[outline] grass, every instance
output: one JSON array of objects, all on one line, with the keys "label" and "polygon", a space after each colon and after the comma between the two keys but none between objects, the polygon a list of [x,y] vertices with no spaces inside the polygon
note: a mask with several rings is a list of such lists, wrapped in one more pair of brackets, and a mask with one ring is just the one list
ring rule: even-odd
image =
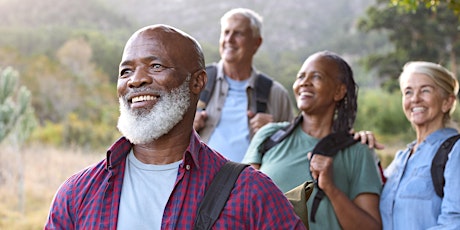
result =
[{"label": "grass", "polygon": [[96,154],[73,149],[59,149],[55,147],[50,147],[38,145],[27,146],[20,150],[13,149],[6,143],[0,146],[0,229],[43,229],[43,226],[46,221],[50,205],[53,197],[60,184],[71,175],[87,166],[100,160],[105,156],[103,151]]}]

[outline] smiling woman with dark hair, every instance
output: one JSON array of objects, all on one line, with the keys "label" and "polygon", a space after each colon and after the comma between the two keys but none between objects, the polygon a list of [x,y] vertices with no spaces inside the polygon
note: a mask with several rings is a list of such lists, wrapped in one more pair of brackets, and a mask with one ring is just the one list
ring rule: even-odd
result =
[{"label": "smiling woman with dark hair", "polygon": [[288,122],[280,123],[273,123],[263,127],[254,137],[243,161],[252,165],[268,175],[285,193],[306,181],[317,181],[318,188],[313,191],[311,198],[307,201],[308,213],[312,213],[313,201],[320,188],[325,194],[315,213],[315,221],[309,221],[309,229],[381,229],[381,223],[378,205],[382,182],[375,163],[375,154],[371,148],[361,143],[357,143],[340,151],[333,157],[316,154],[309,158],[309,154],[320,140],[332,133],[344,132],[348,133],[352,128],[357,114],[357,89],[350,66],[339,56],[333,52],[323,51],[309,56],[300,69],[293,85],[293,89],[298,108],[301,112],[297,120],[302,119],[289,136],[266,152],[263,156],[259,153],[259,148],[266,139],[281,128],[286,126]]}]

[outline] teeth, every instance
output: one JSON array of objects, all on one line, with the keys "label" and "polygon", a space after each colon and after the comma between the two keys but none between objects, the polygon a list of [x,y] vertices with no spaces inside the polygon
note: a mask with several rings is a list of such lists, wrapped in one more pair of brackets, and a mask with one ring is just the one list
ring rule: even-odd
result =
[{"label": "teeth", "polygon": [[416,107],[411,110],[414,112],[420,112],[426,110],[422,107]]},{"label": "teeth", "polygon": [[140,96],[134,97],[132,99],[132,103],[144,101],[148,101],[155,100],[156,98],[156,97],[149,95],[142,95],[144,96]]},{"label": "teeth", "polygon": [[314,94],[307,92],[304,92],[300,93],[300,96],[311,96]]}]

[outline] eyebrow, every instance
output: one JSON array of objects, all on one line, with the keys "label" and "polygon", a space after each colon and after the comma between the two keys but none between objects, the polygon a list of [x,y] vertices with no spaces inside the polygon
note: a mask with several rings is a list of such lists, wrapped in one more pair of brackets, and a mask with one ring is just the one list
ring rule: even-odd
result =
[{"label": "eyebrow", "polygon": [[[158,60],[161,59],[156,56],[152,55],[150,56],[149,56],[141,58],[143,62],[150,62],[154,60]],[[134,61],[132,60],[126,60],[122,62],[121,61],[120,66],[128,65],[131,65]]]},{"label": "eyebrow", "polygon": [[408,89],[423,88],[428,87],[432,88],[436,88],[436,86],[431,84],[425,84],[423,85],[422,85],[418,87],[411,86],[407,86],[404,88],[402,89],[404,90]]}]

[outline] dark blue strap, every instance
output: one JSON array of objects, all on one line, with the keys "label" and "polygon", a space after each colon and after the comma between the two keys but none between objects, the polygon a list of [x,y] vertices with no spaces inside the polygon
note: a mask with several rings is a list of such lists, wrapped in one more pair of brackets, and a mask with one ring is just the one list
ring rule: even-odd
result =
[{"label": "dark blue strap", "polygon": [[[333,157],[342,149],[346,148],[354,144],[359,141],[353,138],[353,135],[346,131],[340,131],[338,132],[332,133],[323,138],[317,143],[312,151],[312,158],[314,154],[318,154],[326,156]],[[310,216],[310,220],[315,223],[315,216],[319,206],[321,200],[324,198],[325,194],[323,190],[319,187],[316,179],[315,184],[318,191],[315,195]]]},{"label": "dark blue strap", "polygon": [[211,228],[219,216],[227,201],[230,194],[233,189],[234,185],[240,174],[248,165],[234,162],[228,160],[222,167],[216,175],[209,187],[206,191],[203,200],[202,200],[197,212],[197,217],[194,226],[193,230],[206,230]]},{"label": "dark blue strap", "polygon": [[451,137],[446,140],[442,143],[432,161],[431,170],[431,175],[433,184],[437,195],[442,198],[444,195],[443,189],[445,184],[445,180],[444,176],[445,166],[447,162],[449,153],[450,153],[453,146],[457,141],[460,137],[460,134]]},{"label": "dark blue strap", "polygon": [[261,73],[257,75],[257,76],[255,84],[256,107],[257,112],[265,113],[267,110],[267,106],[270,93],[273,82],[273,81],[265,75]]}]

